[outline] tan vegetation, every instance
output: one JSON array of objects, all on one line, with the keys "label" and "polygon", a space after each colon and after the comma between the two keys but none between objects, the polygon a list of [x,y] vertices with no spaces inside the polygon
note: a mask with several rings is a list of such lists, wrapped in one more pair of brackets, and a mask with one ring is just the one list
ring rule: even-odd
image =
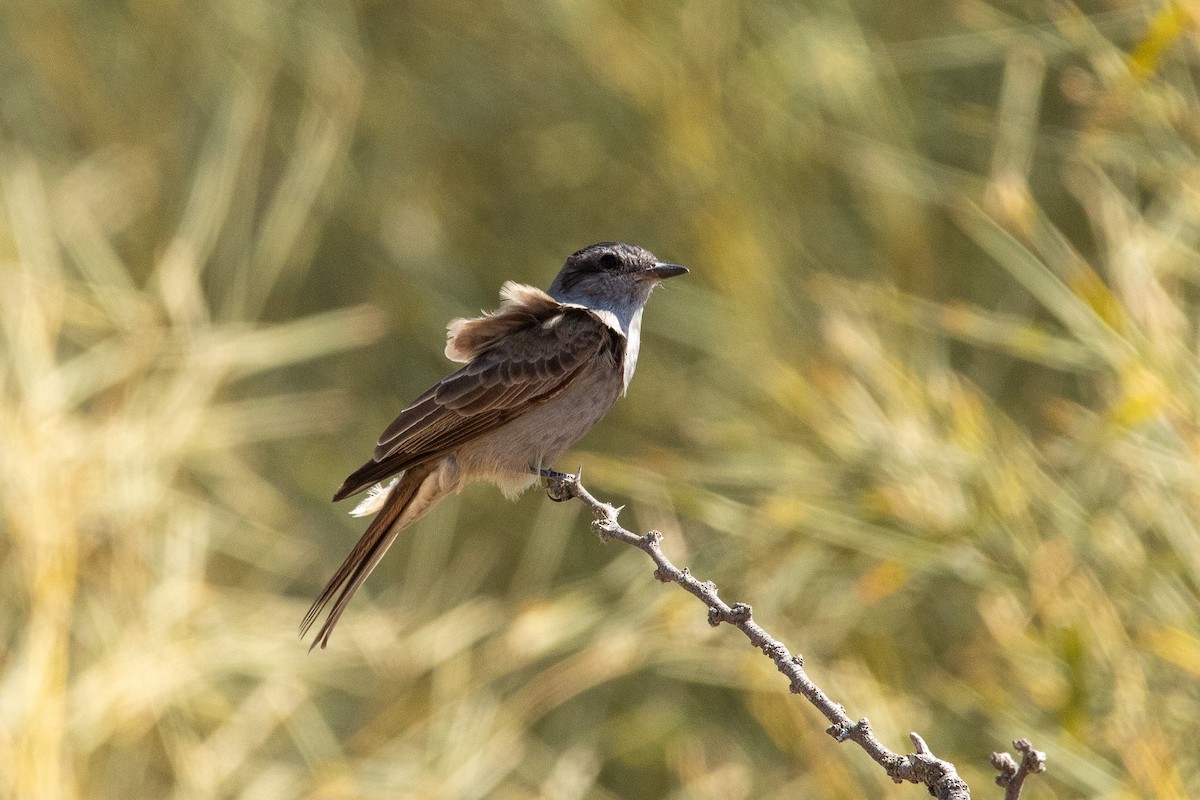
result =
[{"label": "tan vegetation", "polygon": [[917,797],[920,788],[893,785],[864,756],[837,746],[761,655],[706,624],[688,597],[654,583],[638,554],[596,544],[577,509],[532,492],[514,505],[482,486],[448,502],[401,541],[349,609],[328,651],[308,655],[294,628],[361,528],[326,499],[398,408],[444,371],[442,325],[491,306],[504,279],[545,285],[571,249],[602,238],[635,241],[694,272],[653,297],[632,391],[570,462],[603,499],[628,503],[626,525],[664,530],[671,560],[713,579],[807,661],[809,673],[897,750],[915,729],[984,797],[993,774],[985,755],[1024,735],[1049,754],[1052,771],[1027,788],[1028,798],[1192,797],[1200,793],[1200,363],[1196,322],[1200,280],[1200,118],[1193,23],[1185,8],[1162,4],[812,3],[301,3],[15,3],[0,16],[0,588],[0,796],[19,798],[580,798]]}]

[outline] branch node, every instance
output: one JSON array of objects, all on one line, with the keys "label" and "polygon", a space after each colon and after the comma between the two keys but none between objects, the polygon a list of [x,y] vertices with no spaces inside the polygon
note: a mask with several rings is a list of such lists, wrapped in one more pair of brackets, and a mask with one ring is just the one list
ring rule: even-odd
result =
[{"label": "branch node", "polygon": [[797,653],[792,655],[791,659],[798,667],[803,668],[804,664],[804,659],[801,654]]},{"label": "branch node", "polygon": [[[729,610],[727,614],[729,621],[735,624],[749,622],[752,618],[752,608],[749,604],[741,603],[735,603]],[[766,652],[765,646],[763,651]]]},{"label": "branch node", "polygon": [[760,648],[764,655],[770,658],[778,665],[786,663],[789,654],[785,646],[779,642],[772,640],[763,644]]},{"label": "branch node", "polygon": [[[722,621],[735,625],[740,625],[752,620],[752,608],[748,604],[736,603],[732,606],[725,606],[722,602],[709,606],[708,619],[710,626],[717,627]],[[761,645],[762,652],[776,660],[781,660],[772,652],[771,647],[783,647],[772,640]],[[707,582],[700,585],[703,589],[710,590],[715,602],[716,597],[715,586]],[[684,571],[687,574],[686,567]]]},{"label": "branch node", "polygon": [[[889,778],[896,784],[904,783],[907,778],[905,773],[911,773],[911,767],[905,758],[893,754],[889,756],[886,756],[881,764]],[[934,794],[933,790],[929,789],[930,795]]]},{"label": "branch node", "polygon": [[607,516],[593,521],[592,526],[593,531],[602,542],[606,543],[614,537],[619,529],[614,517]]},{"label": "branch node", "polygon": [[827,732],[839,742],[843,742],[856,736],[869,736],[871,732],[869,721],[865,718],[863,718],[852,724],[847,724],[843,722],[836,723],[826,730]]},{"label": "branch node", "polygon": [[656,580],[663,583],[672,583],[673,578],[669,571],[666,570],[661,567],[657,567],[654,571],[653,575]]},{"label": "branch node", "polygon": [[662,533],[656,530],[651,530],[642,537],[642,542],[648,546],[657,546],[662,540],[664,538]]}]

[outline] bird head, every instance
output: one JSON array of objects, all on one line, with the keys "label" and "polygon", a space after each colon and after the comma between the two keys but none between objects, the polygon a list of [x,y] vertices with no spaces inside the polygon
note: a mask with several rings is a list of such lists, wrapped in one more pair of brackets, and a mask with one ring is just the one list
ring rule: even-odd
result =
[{"label": "bird head", "polygon": [[569,256],[548,291],[555,300],[613,312],[624,324],[645,305],[653,288],[665,279],[688,273],[687,267],[662,262],[644,248],[625,243],[603,242],[586,247]]}]

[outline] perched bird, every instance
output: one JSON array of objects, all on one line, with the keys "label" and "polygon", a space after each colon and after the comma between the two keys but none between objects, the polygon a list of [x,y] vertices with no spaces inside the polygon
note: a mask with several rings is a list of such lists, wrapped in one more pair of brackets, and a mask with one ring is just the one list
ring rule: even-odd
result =
[{"label": "perched bird", "polygon": [[[351,552],[327,584],[301,623],[303,636],[329,602],[334,602],[312,645],[324,647],[348,603],[400,533],[445,496],[478,479],[494,482],[510,499],[534,483],[554,461],[604,416],[627,389],[638,357],[642,311],[654,287],[664,279],[688,273],[687,268],[658,261],[652,253],[635,245],[605,242],[588,246],[569,257],[547,292],[512,282],[503,284],[501,308],[477,318],[453,320],[448,327],[446,357],[466,365],[438,382],[401,412],[380,436],[371,460],[350,475],[333,496],[336,501],[372,488],[370,495],[351,513],[360,516],[377,514]],[[379,483],[398,474],[386,488]]]}]

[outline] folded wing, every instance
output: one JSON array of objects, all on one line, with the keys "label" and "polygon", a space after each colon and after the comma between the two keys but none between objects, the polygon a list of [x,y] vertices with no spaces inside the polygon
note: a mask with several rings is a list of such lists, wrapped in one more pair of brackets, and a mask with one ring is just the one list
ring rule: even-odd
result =
[{"label": "folded wing", "polygon": [[335,501],[353,495],[394,474],[445,455],[473,439],[491,431],[566,390],[585,367],[599,357],[621,364],[624,354],[624,337],[586,309],[561,306],[536,289],[529,303],[510,302],[498,312],[479,319],[452,323],[451,333],[469,339],[457,353],[470,354],[472,358],[465,366],[438,382],[403,411],[381,435],[372,460],[348,477],[334,496]]}]

